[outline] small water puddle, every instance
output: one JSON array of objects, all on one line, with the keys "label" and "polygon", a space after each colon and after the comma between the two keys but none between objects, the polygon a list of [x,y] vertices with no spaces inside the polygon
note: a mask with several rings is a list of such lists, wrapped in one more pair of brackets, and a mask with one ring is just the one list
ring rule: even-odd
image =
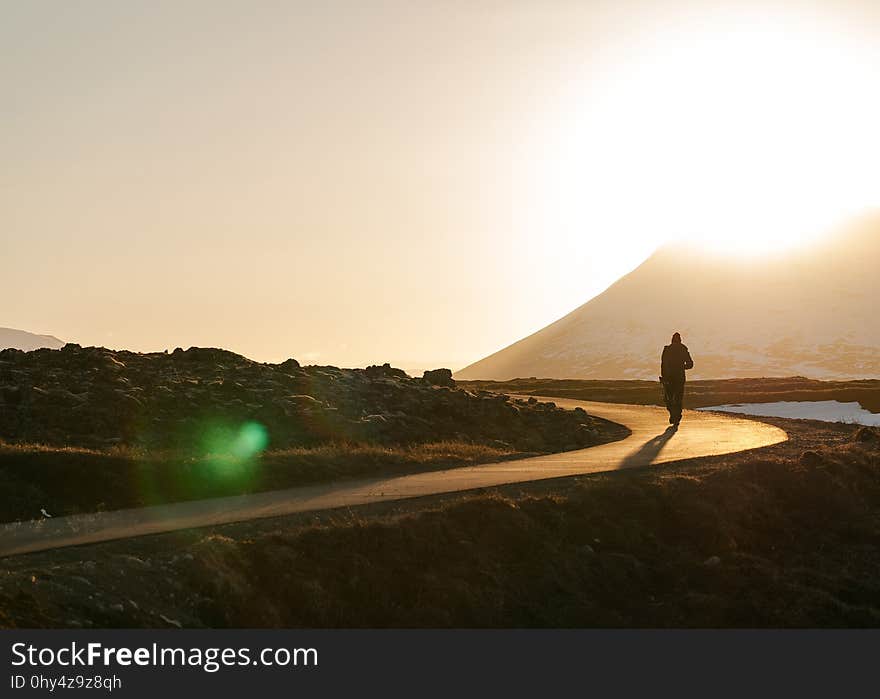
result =
[{"label": "small water puddle", "polygon": [[874,426],[880,426],[880,414],[872,413],[866,410],[857,402],[841,402],[833,400],[826,401],[787,401],[764,403],[731,404],[699,408],[698,410],[705,410],[740,413],[758,416],[810,419],[831,422],[838,422]]}]

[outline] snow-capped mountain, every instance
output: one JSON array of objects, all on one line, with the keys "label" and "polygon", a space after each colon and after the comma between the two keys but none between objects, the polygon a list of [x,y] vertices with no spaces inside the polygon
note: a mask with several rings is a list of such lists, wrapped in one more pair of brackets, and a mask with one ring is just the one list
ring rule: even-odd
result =
[{"label": "snow-capped mountain", "polygon": [[53,336],[49,335],[39,335],[20,330],[0,327],[0,350],[10,348],[19,349],[25,351],[30,351],[36,349],[45,348],[58,349],[66,343]]},{"label": "snow-capped mountain", "polygon": [[863,220],[818,245],[759,259],[724,256],[677,245],[663,248],[600,295],[544,329],[458,372],[455,378],[504,380],[519,377],[623,379],[657,378],[660,353],[674,331],[680,331],[696,362],[690,378],[710,378],[802,375],[813,378],[880,378],[880,216]]}]

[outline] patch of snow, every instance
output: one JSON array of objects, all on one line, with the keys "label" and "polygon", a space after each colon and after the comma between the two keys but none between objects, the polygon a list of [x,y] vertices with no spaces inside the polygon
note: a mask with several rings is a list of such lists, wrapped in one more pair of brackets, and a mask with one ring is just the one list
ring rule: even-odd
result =
[{"label": "patch of snow", "polygon": [[833,400],[826,401],[786,401],[767,403],[733,404],[705,407],[698,410],[742,413],[752,415],[817,420],[831,422],[840,422],[872,426],[880,426],[880,414],[872,413],[866,410],[857,402],[841,402]]}]

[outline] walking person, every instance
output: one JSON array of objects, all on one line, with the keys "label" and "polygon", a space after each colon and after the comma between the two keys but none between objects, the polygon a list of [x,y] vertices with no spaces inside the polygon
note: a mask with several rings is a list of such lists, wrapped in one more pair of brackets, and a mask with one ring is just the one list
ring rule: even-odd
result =
[{"label": "walking person", "polygon": [[661,373],[660,380],[663,386],[666,406],[669,412],[669,423],[676,426],[680,423],[682,416],[682,409],[685,381],[685,372],[693,367],[693,361],[687,347],[682,343],[680,334],[676,331],[672,337],[671,343],[663,348],[661,359]]}]

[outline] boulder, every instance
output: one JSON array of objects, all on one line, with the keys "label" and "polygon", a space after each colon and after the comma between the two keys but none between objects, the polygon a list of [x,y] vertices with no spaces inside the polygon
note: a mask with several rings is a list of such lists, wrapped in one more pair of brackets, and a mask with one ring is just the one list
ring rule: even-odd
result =
[{"label": "boulder", "polygon": [[802,453],[799,458],[799,463],[804,466],[813,468],[821,466],[824,464],[824,460],[820,454],[812,450],[807,450]]},{"label": "boulder", "polygon": [[382,365],[372,365],[367,367],[364,371],[369,378],[395,378],[406,379],[410,377],[402,370],[393,367],[387,362]]},{"label": "boulder", "polygon": [[853,438],[855,442],[863,445],[876,447],[880,446],[880,430],[874,427],[864,426],[857,430]]},{"label": "boulder", "polygon": [[452,370],[445,368],[439,368],[437,369],[424,371],[422,379],[431,385],[440,386],[453,387],[455,386],[455,382],[452,377]]}]

